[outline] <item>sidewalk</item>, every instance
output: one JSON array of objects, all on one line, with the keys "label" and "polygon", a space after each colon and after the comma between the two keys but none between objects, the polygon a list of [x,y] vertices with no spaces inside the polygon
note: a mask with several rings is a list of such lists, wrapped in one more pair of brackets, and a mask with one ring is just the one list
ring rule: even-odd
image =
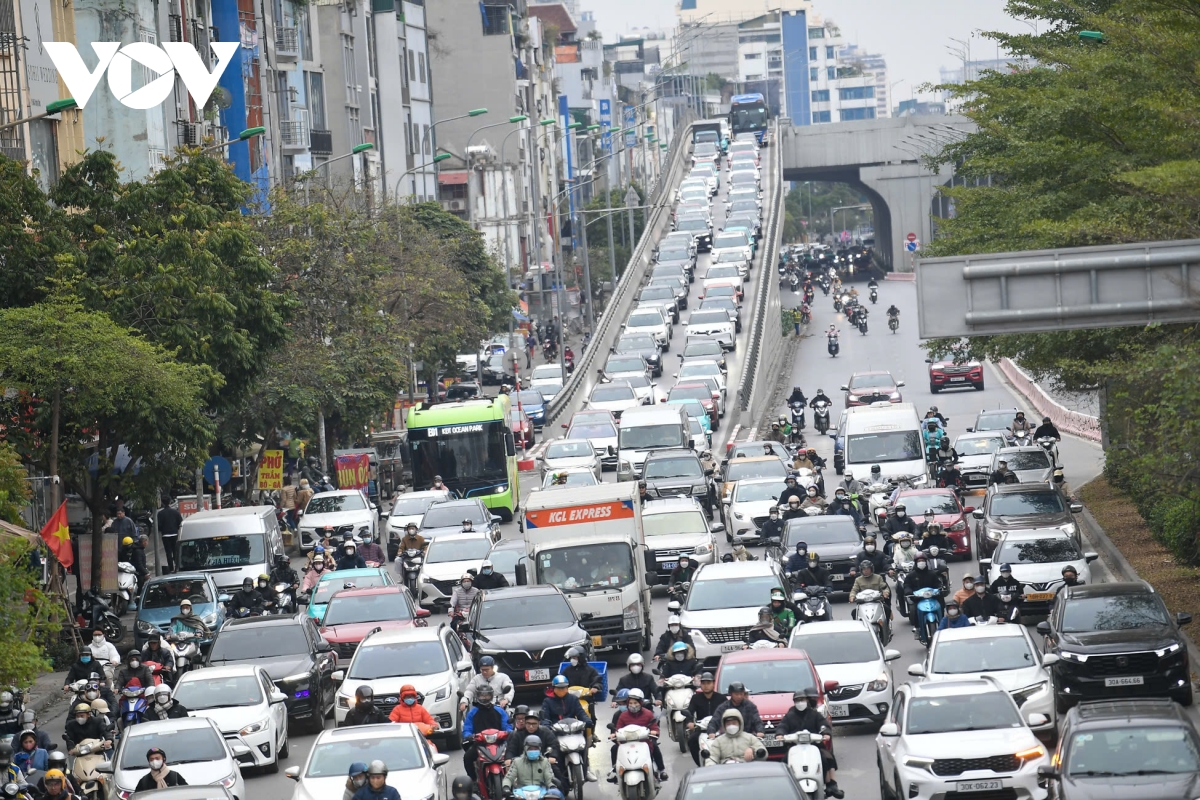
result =
[{"label": "sidewalk", "polygon": [[61,672],[44,673],[37,678],[26,693],[25,707],[34,711],[38,716],[40,720],[44,721],[46,711],[57,703],[65,703],[69,698],[62,690],[67,674],[66,670]]}]

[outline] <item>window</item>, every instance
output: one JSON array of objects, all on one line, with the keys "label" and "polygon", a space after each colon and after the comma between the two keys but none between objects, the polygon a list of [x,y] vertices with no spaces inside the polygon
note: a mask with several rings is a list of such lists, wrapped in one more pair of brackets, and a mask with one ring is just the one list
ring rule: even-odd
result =
[{"label": "window", "polygon": [[818,79],[819,73],[819,67],[810,67],[810,81],[815,83]]},{"label": "window", "polygon": [[510,35],[511,31],[510,22],[510,10],[508,5],[489,5],[481,4],[480,8],[482,15],[483,35],[487,36],[498,35]]},{"label": "window", "polygon": [[837,76],[836,67],[827,67],[826,70],[827,79],[832,80],[836,79]]},{"label": "window", "polygon": [[407,63],[408,74],[411,80],[418,80],[417,75],[418,75],[416,66],[415,51],[411,50],[406,51],[408,58]]},{"label": "window", "polygon": [[426,58],[426,54],[422,52],[418,54],[420,83],[427,83]]},{"label": "window", "polygon": [[812,102],[828,102],[830,99],[830,92],[827,88],[823,90],[812,90]]},{"label": "window", "polygon": [[827,123],[831,122],[831,112],[827,110],[825,111],[819,111],[813,112],[812,117],[813,124]]},{"label": "window", "polygon": [[756,60],[761,59],[762,55],[761,53],[747,53],[743,55],[745,60]]},{"label": "window", "polygon": [[808,39],[823,39],[825,34],[824,28],[809,28],[808,31]]},{"label": "window", "polygon": [[849,121],[871,119],[875,118],[875,108],[859,108],[857,109],[843,109],[839,111],[840,121]]},{"label": "window", "polygon": [[328,130],[325,111],[323,73],[315,72],[306,72],[308,87],[308,107],[312,128],[318,130]]},{"label": "window", "polygon": [[313,56],[314,52],[312,41],[311,24],[310,15],[306,9],[301,9],[300,16],[301,29],[303,40],[303,51],[302,55],[305,60],[311,60]]},{"label": "window", "polygon": [[363,143],[363,137],[361,123],[359,115],[359,108],[348,106],[346,108],[348,127],[348,131],[352,146],[356,146]]},{"label": "window", "polygon": [[416,127],[413,125],[410,111],[405,111],[405,122],[407,137],[407,151],[410,155],[416,153]]},{"label": "window", "polygon": [[[346,103],[357,105],[358,101],[358,91],[356,77],[357,73],[354,46],[354,35],[342,33],[343,53],[343,72],[345,77]],[[355,145],[362,142],[358,140],[354,140]]]},{"label": "window", "polygon": [[861,86],[856,87],[842,88],[838,90],[840,99],[844,101],[847,100],[858,100],[875,98],[875,86]]},{"label": "window", "polygon": [[423,133],[422,139],[423,143],[424,154],[431,154],[432,150],[432,141],[430,135],[430,126],[426,125],[422,125]]},{"label": "window", "polygon": [[809,61],[816,61],[818,57],[818,48],[814,46],[809,48]]},{"label": "window", "polygon": [[834,47],[830,46],[826,46],[825,51],[825,58],[828,60],[832,60],[835,58],[835,54]]}]

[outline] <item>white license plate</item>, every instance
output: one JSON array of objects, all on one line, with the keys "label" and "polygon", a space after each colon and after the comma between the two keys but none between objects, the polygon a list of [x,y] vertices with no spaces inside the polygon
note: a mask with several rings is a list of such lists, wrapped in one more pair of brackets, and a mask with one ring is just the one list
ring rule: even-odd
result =
[{"label": "white license plate", "polygon": [[549,681],[551,676],[549,667],[542,669],[525,670],[525,677],[526,681]]},{"label": "white license plate", "polygon": [[956,792],[971,792],[998,791],[1004,788],[1002,780],[980,780],[978,781],[961,781],[956,783]]},{"label": "white license plate", "polygon": [[725,644],[721,646],[721,653],[730,652],[734,652],[742,650],[744,646],[742,643],[735,643],[731,644]]},{"label": "white license plate", "polygon": [[843,718],[849,716],[849,710],[848,705],[842,704],[827,704],[827,708],[831,717],[836,718]]},{"label": "white license plate", "polygon": [[952,382],[962,382],[966,381],[966,377],[951,377],[949,380]]},{"label": "white license plate", "polygon": [[846,579],[846,575],[842,574],[834,574],[829,576],[831,581],[842,581]]},{"label": "white license plate", "polygon": [[679,562],[660,562],[659,567],[663,569],[674,570],[677,566]]},{"label": "white license plate", "polygon": [[769,748],[774,747],[778,747],[783,744],[778,736],[768,734],[764,736],[763,741],[764,746]]},{"label": "white license plate", "polygon": [[1144,676],[1125,676],[1123,677],[1113,677],[1105,679],[1105,687],[1136,686],[1144,685]]}]

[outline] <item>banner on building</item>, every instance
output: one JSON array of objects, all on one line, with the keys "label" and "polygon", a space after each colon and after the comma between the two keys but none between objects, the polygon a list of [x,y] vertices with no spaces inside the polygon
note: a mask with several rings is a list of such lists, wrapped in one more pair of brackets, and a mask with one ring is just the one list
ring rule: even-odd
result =
[{"label": "banner on building", "polygon": [[335,457],[335,467],[339,489],[345,490],[350,489],[365,489],[369,486],[370,474],[370,462],[369,455],[365,453],[341,455]]},{"label": "banner on building", "polygon": [[627,106],[624,109],[624,127],[630,131],[626,133],[625,140],[626,147],[631,148],[636,147],[637,143],[637,134],[636,130],[637,118],[637,107]]},{"label": "banner on building", "polygon": [[610,153],[613,151],[613,142],[610,130],[613,120],[612,115],[611,100],[607,99],[599,99],[599,123],[602,129],[602,146],[605,152]]},{"label": "banner on building", "polygon": [[258,490],[281,490],[283,486],[284,455],[282,450],[268,450],[263,453],[259,466]]}]

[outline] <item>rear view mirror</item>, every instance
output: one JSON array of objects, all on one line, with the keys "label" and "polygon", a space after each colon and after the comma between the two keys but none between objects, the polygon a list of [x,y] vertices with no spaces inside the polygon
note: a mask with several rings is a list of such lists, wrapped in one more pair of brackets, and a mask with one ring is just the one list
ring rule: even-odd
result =
[{"label": "rear view mirror", "polygon": [[910,676],[919,677],[923,677],[926,675],[926,671],[923,665],[919,664],[912,664],[907,667],[907,672]]},{"label": "rear view mirror", "polygon": [[1070,503],[1070,509],[1072,513],[1081,513],[1084,509],[1083,504],[1076,502]]}]

